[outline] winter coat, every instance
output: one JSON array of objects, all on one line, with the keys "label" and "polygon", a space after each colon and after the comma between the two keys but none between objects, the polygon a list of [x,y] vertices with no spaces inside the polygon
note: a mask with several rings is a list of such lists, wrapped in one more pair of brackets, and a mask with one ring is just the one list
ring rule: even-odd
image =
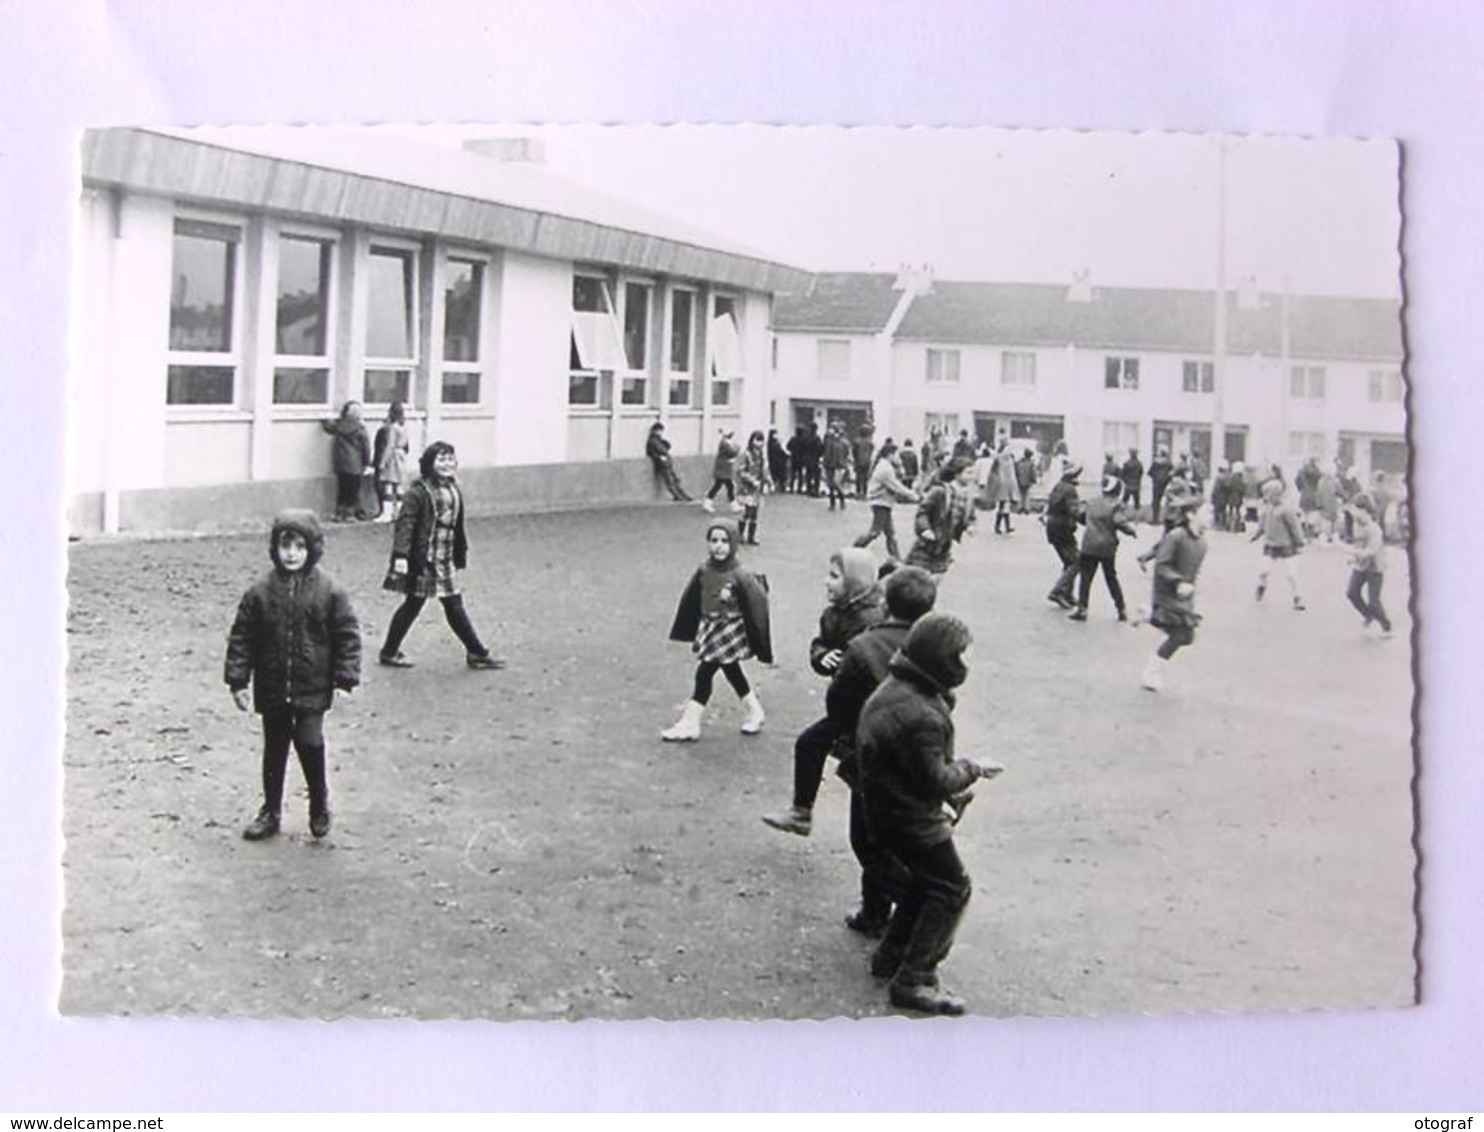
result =
[{"label": "winter coat", "polygon": [[1155,457],[1148,468],[1148,475],[1152,490],[1156,493],[1162,494],[1173,474],[1173,467],[1167,458]]},{"label": "winter coat", "polygon": [[1037,466],[1035,457],[1027,453],[1015,461],[1015,474],[1017,486],[1022,493],[1026,492],[1035,484],[1037,477]]},{"label": "winter coat", "polygon": [[852,455],[850,442],[842,435],[832,431],[823,440],[823,464],[825,468],[838,470],[846,467],[851,463]]},{"label": "winter coat", "polygon": [[856,467],[863,470],[869,468],[874,450],[873,438],[869,435],[860,435],[852,442],[852,455]]},{"label": "winter coat", "polygon": [[895,501],[912,502],[917,500],[917,495],[901,481],[891,460],[887,458],[879,458],[871,472],[867,486],[867,502],[874,506],[889,506]]},{"label": "winter coat", "polygon": [[341,417],[333,421],[320,421],[321,429],[334,438],[332,448],[332,471],[338,475],[361,475],[367,467],[372,466],[370,441],[364,425],[359,421]]},{"label": "winter coat", "polygon": [[820,614],[818,635],[809,644],[810,667],[821,676],[832,676],[834,672],[823,667],[821,663],[825,655],[834,650],[845,650],[856,636],[880,622],[886,615],[878,587],[870,596],[865,596],[858,602],[842,606],[828,605]]},{"label": "winter coat", "polygon": [[1155,551],[1155,566],[1152,584],[1151,623],[1161,628],[1193,627],[1201,618],[1195,613],[1193,595],[1181,596],[1177,589],[1182,581],[1194,584],[1206,553],[1206,544],[1202,536],[1182,523],[1167,529]]},{"label": "winter coat", "polygon": [[[269,554],[274,568],[252,585],[241,598],[229,635],[223,680],[234,692],[252,685],[254,706],[258,713],[290,709],[306,712],[324,712],[330,709],[335,687],[350,692],[360,681],[361,641],[359,623],[347,592],[317,567],[324,548],[323,532],[311,511],[284,511],[273,521]],[[277,546],[281,532],[292,529],[304,537],[309,552],[304,567],[291,573],[280,566]]]},{"label": "winter coat", "polygon": [[1127,489],[1131,492],[1138,492],[1144,475],[1144,468],[1142,463],[1136,455],[1132,455],[1123,464],[1121,470],[1121,478]]},{"label": "winter coat", "polygon": [[1086,529],[1083,534],[1080,550],[1082,557],[1098,559],[1111,559],[1115,557],[1118,545],[1118,535],[1119,531],[1136,538],[1137,532],[1127,521],[1122,503],[1107,495],[1101,495],[1087,502],[1085,509]]},{"label": "winter coat", "polygon": [[1303,547],[1305,542],[1300,521],[1292,508],[1281,500],[1274,504],[1268,504],[1263,507],[1259,519],[1258,536],[1262,537],[1264,553],[1277,558],[1291,557]]},{"label": "winter coat", "polygon": [[741,451],[740,446],[734,441],[724,435],[719,442],[717,452],[713,466],[713,478],[719,480],[730,480],[734,478],[737,458]]},{"label": "winter coat", "polygon": [[901,650],[888,663],[888,676],[863,704],[856,731],[858,776],[871,829],[925,846],[937,845],[953,836],[951,824],[942,803],[968,788],[978,776],[969,765],[954,758],[953,696]]},{"label": "winter coat", "polygon": [[[748,645],[762,663],[772,663],[768,594],[765,579],[752,573],[738,564],[729,570],[746,630]],[[669,635],[672,641],[693,642],[699,630],[702,617],[702,572],[710,567],[704,564],[695,571],[681,597]]]},{"label": "winter coat", "polygon": [[919,462],[915,450],[904,447],[899,454],[901,469],[901,475],[904,481],[908,483],[915,481],[919,471]]},{"label": "winter coat", "polygon": [[856,635],[846,648],[826,694],[826,715],[836,730],[835,754],[841,761],[836,773],[853,787],[858,780],[855,751],[857,726],[865,702],[887,676],[889,662],[906,640],[912,623],[889,617]]},{"label": "winter coat", "polygon": [[645,454],[658,470],[671,462],[670,452],[671,444],[660,431],[651,431],[646,442]]},{"label": "winter coat", "polygon": [[1081,507],[1077,484],[1073,481],[1062,479],[1052,488],[1047,500],[1045,529],[1048,542],[1055,544],[1075,539],[1075,532]]},{"label": "winter coat", "polygon": [[756,506],[759,502],[765,486],[771,486],[771,478],[768,471],[765,452],[761,447],[755,449],[749,445],[738,460],[737,475],[737,500],[745,505]]},{"label": "winter coat", "polygon": [[[939,480],[921,498],[914,520],[914,530],[918,536],[906,559],[907,564],[921,566],[935,573],[945,573],[951,562],[952,544],[960,540],[967,529],[972,511],[971,502],[964,498],[955,485]],[[935,537],[927,540],[922,537],[929,530]]]},{"label": "winter coat", "polygon": [[407,458],[410,446],[405,425],[389,420],[377,431],[377,445],[373,460],[376,478],[383,482],[400,486],[406,482]]},{"label": "winter coat", "polygon": [[992,506],[1002,502],[1016,502],[1020,496],[1017,482],[1015,457],[1007,448],[995,454],[985,496],[987,503]]},{"label": "winter coat", "polygon": [[[425,481],[418,478],[407,490],[394,526],[391,559],[403,558],[407,560],[408,568],[405,577],[409,582],[429,567],[429,549],[436,517],[436,507]],[[453,549],[453,565],[455,569],[467,568],[468,544],[462,493],[454,486],[458,500]]]}]

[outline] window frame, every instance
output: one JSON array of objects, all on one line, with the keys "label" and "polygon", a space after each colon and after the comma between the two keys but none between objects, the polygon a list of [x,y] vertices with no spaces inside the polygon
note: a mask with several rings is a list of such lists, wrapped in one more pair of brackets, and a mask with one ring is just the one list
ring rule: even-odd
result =
[{"label": "window frame", "polygon": [[[849,381],[851,376],[852,342],[847,338],[818,338],[816,342],[816,379],[822,381]],[[843,366],[839,372],[827,370],[825,364],[825,349],[827,347],[843,347]]]},{"label": "window frame", "polygon": [[[174,322],[175,242],[182,224],[229,230],[235,238],[221,241],[230,247],[228,276],[230,293],[224,305],[229,322],[228,349],[223,351],[177,349],[170,345],[169,325],[167,321],[165,380],[162,398],[167,414],[174,416],[199,414],[222,415],[241,412],[243,408],[244,322],[246,267],[246,250],[249,222],[246,216],[192,209],[176,209],[172,215],[170,268],[167,307],[170,322]],[[231,371],[231,391],[227,400],[202,402],[172,401],[170,397],[170,373],[177,368],[221,369]]]},{"label": "window frame", "polygon": [[923,435],[924,441],[931,435],[935,422],[939,430],[939,434],[950,447],[957,438],[960,428],[960,414],[956,412],[924,412]]},{"label": "window frame", "polygon": [[[438,347],[437,378],[437,396],[440,407],[461,411],[476,410],[485,404],[488,396],[487,384],[484,380],[487,330],[486,307],[488,296],[488,281],[492,262],[490,256],[459,248],[450,248],[440,257],[439,276],[436,282],[438,301],[442,303],[443,333]],[[451,279],[450,267],[454,263],[473,267],[478,288],[474,308],[477,321],[473,342],[474,359],[458,361],[447,358],[448,296]],[[451,400],[446,396],[448,375],[462,375],[471,378],[474,394],[471,400]]]},{"label": "window frame", "polygon": [[[620,407],[629,411],[637,411],[653,407],[654,391],[653,375],[655,371],[653,352],[657,286],[655,280],[640,276],[624,275],[617,278],[616,293],[618,308],[615,314],[619,327],[625,365],[623,369],[615,372],[614,379],[616,398]],[[644,353],[640,367],[634,367],[628,351],[628,320],[631,288],[641,289],[644,294],[645,319],[642,344]],[[630,394],[637,384],[638,399],[630,399]]]},{"label": "window frame", "polygon": [[1182,362],[1182,393],[1194,395],[1209,395],[1214,393],[1215,378],[1214,373],[1214,361],[1210,361],[1187,359]]},{"label": "window frame", "polygon": [[[358,376],[361,401],[367,406],[386,407],[394,400],[401,400],[408,408],[412,406],[424,348],[421,329],[421,289],[422,257],[427,253],[421,244],[414,241],[379,235],[371,235],[366,246],[366,311],[362,333],[362,353]],[[410,257],[410,293],[407,297],[408,319],[408,337],[411,349],[411,357],[396,357],[371,353],[371,258],[379,254],[389,257]],[[367,375],[374,370],[407,371],[407,388],[403,394],[390,400],[372,400],[367,389]]]},{"label": "window frame", "polygon": [[[568,388],[567,403],[569,411],[602,412],[611,410],[613,395],[613,374],[624,367],[617,363],[625,361],[621,326],[617,319],[613,274],[599,269],[574,267],[571,279],[570,295]],[[598,282],[605,311],[579,310],[576,305],[577,284],[581,278]],[[579,379],[592,384],[594,398],[590,401],[573,399],[574,382]]]},{"label": "window frame", "polygon": [[[273,299],[273,349],[270,398],[274,411],[323,410],[332,405],[339,325],[340,276],[337,267],[341,256],[342,235],[339,231],[296,224],[281,226],[276,233],[276,275]],[[324,354],[290,354],[279,351],[278,305],[281,300],[283,248],[286,241],[320,244],[324,275],[322,279]],[[291,369],[324,371],[325,377],[324,398],[318,401],[278,400],[278,372]]]},{"label": "window frame", "polygon": [[1401,370],[1394,368],[1379,367],[1368,370],[1368,401],[1377,404],[1400,403],[1404,400],[1404,388]]},{"label": "window frame", "polygon": [[[1037,354],[1033,351],[1001,350],[1000,383],[1002,387],[1028,389],[1034,389],[1037,384]],[[1024,380],[1025,370],[1029,370],[1029,380]],[[1012,381],[1012,372],[1016,375]],[[1012,365],[1012,359],[1016,364]]]},{"label": "window frame", "polygon": [[[1125,453],[1131,448],[1140,448],[1139,421],[1109,420],[1104,419],[1103,424],[1103,452]],[[1115,430],[1112,435],[1109,430]]]},{"label": "window frame", "polygon": [[[1288,434],[1287,445],[1290,460],[1306,460],[1312,457],[1322,463],[1329,459],[1327,437],[1323,431],[1303,430],[1290,430]],[[1317,439],[1317,445],[1310,443]]]},{"label": "window frame", "polygon": [[[666,386],[666,403],[670,409],[697,410],[697,334],[700,291],[694,286],[672,284],[668,289],[665,310],[666,325],[664,363]],[[674,332],[677,325],[675,303],[676,296],[683,293],[689,296],[689,311],[686,346],[685,370],[674,369]],[[677,400],[677,390],[683,390],[683,395]]]},{"label": "window frame", "polygon": [[[962,376],[962,350],[956,347],[925,347],[924,376],[925,384],[960,384]],[[950,358],[953,363],[951,367],[946,364]],[[938,366],[934,366],[934,359],[938,359]],[[937,376],[933,376],[936,368]]]},{"label": "window frame", "polygon": [[1326,399],[1327,367],[1321,364],[1293,363],[1290,367],[1288,394],[1290,399],[1318,402],[1322,402]]},{"label": "window frame", "polygon": [[1120,392],[1137,393],[1140,388],[1140,368],[1138,355],[1104,355],[1104,372],[1103,389],[1107,392]]},{"label": "window frame", "polygon": [[[741,315],[742,295],[728,291],[715,291],[710,294],[707,342],[708,402],[712,407],[728,409],[738,408],[739,404],[733,393],[746,377],[746,360],[742,337],[743,331]],[[719,331],[718,325],[723,315],[719,308],[723,302],[730,305],[731,332]],[[731,359],[722,357],[734,343],[736,351],[735,368],[724,371],[718,365]]]}]

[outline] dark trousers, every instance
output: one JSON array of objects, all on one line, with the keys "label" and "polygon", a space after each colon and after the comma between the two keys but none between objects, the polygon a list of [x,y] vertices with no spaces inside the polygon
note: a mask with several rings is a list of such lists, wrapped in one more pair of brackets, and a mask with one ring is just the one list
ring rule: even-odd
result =
[{"label": "dark trousers", "polygon": [[733,502],[735,498],[735,490],[734,481],[730,479],[714,478],[713,483],[706,496],[707,499],[714,499],[719,491],[724,487],[726,491],[728,502]]},{"label": "dark trousers", "polygon": [[[880,956],[898,962],[891,982],[903,986],[936,986],[936,969],[949,953],[973,887],[951,837],[933,845],[920,845],[915,839],[898,836],[892,830],[874,829],[878,847],[896,858],[905,869],[906,884],[878,950]],[[873,964],[878,970],[892,965],[888,962]]]},{"label": "dark trousers", "polygon": [[739,697],[746,697],[752,690],[739,661],[721,665],[711,661],[700,661],[695,672],[692,700],[703,705],[708,703],[712,693],[715,674],[719,669]]},{"label": "dark trousers", "polygon": [[806,468],[801,462],[792,462],[790,468],[788,490],[793,493],[801,493],[805,490],[806,482]]},{"label": "dark trousers", "polygon": [[849,843],[861,869],[861,915],[863,919],[880,923],[888,922],[894,903],[902,898],[908,887],[909,876],[906,868],[897,858],[883,848],[872,835],[861,792],[852,789],[849,816]]},{"label": "dark trousers", "polygon": [[[465,609],[461,595],[455,594],[440,599],[449,626],[470,654],[483,657],[487,652]],[[427,599],[409,594],[395,612],[388,628],[387,636],[381,650],[383,657],[397,654],[406,635],[422,610]]]},{"label": "dark trousers", "polygon": [[821,468],[818,462],[812,462],[806,466],[806,490],[810,496],[816,497],[820,494],[821,480]]},{"label": "dark trousers", "polygon": [[362,478],[359,474],[336,472],[336,495],[335,514],[337,518],[346,518],[355,516],[359,508]]},{"label": "dark trousers", "polygon": [[673,500],[686,501],[691,498],[680,483],[672,462],[668,459],[660,461],[654,461],[654,466],[663,484],[669,492]]},{"label": "dark trousers", "polygon": [[1079,609],[1087,610],[1092,579],[1101,566],[1108,591],[1118,612],[1123,615],[1125,608],[1124,595],[1117,575],[1115,559],[1111,557],[1102,558],[1082,555],[1079,560],[1080,581],[1077,602]]},{"label": "dark trousers", "polygon": [[1390,632],[1392,625],[1380,601],[1380,595],[1385,575],[1379,571],[1354,570],[1351,575],[1346,595],[1353,607],[1364,617],[1366,625],[1373,621],[1380,624],[1384,630]]},{"label": "dark trousers", "polygon": [[843,468],[826,467],[824,471],[825,481],[831,510],[835,510],[835,505],[837,498],[842,509],[845,505],[847,498],[841,485],[844,472]]},{"label": "dark trousers", "polygon": [[760,505],[755,503],[753,504],[744,504],[742,516],[739,525],[739,537],[744,544],[757,546],[757,533]]},{"label": "dark trousers", "polygon": [[1151,493],[1152,510],[1151,521],[1156,524],[1160,522],[1162,501],[1167,484],[1161,483],[1152,486]]},{"label": "dark trousers", "polygon": [[826,760],[839,734],[839,728],[827,717],[816,721],[803,730],[795,740],[793,755],[794,769],[793,803],[795,807],[806,810],[812,809],[819,792]]},{"label": "dark trousers", "polygon": [[1056,582],[1050,591],[1050,595],[1059,595],[1070,601],[1074,601],[1073,584],[1079,573],[1079,557],[1075,536],[1070,534],[1056,538],[1047,538],[1062,564],[1062,570]]},{"label": "dark trousers", "polygon": [[262,713],[261,719],[263,736],[262,781],[265,809],[276,815],[281,812],[289,748],[293,745],[307,784],[312,815],[327,812],[327,784],[323,730],[323,713],[315,711],[298,711],[286,706]]},{"label": "dark trousers", "polygon": [[900,558],[899,547],[894,528],[892,507],[888,505],[871,504],[872,525],[868,532],[855,540],[853,545],[858,548],[863,548],[869,545],[880,535],[885,535],[888,555],[893,559]]},{"label": "dark trousers", "polygon": [[863,463],[857,462],[855,466],[856,484],[856,497],[862,500],[866,499],[870,469],[870,461]]},{"label": "dark trousers", "polygon": [[1156,652],[1162,659],[1168,660],[1181,648],[1192,644],[1195,636],[1194,628],[1189,625],[1166,629],[1166,640],[1157,647]]}]

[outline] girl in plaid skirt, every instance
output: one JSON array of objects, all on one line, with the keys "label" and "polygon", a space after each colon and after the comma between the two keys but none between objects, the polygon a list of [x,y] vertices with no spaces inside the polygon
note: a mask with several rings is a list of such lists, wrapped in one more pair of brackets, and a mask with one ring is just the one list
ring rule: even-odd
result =
[{"label": "girl in plaid skirt", "polygon": [[680,601],[669,639],[690,642],[697,658],[693,694],[676,723],[661,734],[665,741],[695,741],[700,735],[703,712],[710,697],[716,672],[721,671],[749,713],[741,727],[742,734],[758,734],[764,721],[763,708],[740,665],[754,655],[767,665],[772,663],[766,581],[743,568],[736,559],[740,539],[735,525],[725,520],[715,520],[706,527],[708,559],[695,571]]},{"label": "girl in plaid skirt", "polygon": [[401,644],[428,598],[437,597],[443,606],[447,622],[466,649],[466,664],[473,669],[503,669],[505,660],[491,654],[480,639],[464,607],[455,572],[467,567],[467,542],[462,494],[454,477],[457,461],[454,446],[440,440],[428,446],[420,458],[421,477],[408,488],[396,520],[391,562],[382,588],[406,595],[402,604],[394,614],[378,659],[384,667],[409,668],[414,663],[401,652]]}]

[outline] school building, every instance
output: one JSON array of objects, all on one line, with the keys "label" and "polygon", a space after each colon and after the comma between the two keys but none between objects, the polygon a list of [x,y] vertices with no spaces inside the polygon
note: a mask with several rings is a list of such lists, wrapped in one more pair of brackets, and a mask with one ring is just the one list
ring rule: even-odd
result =
[{"label": "school building", "polygon": [[[1146,465],[1156,445],[1211,461],[1212,429],[1218,413],[1214,291],[1093,287],[1084,279],[1065,285],[937,281],[925,270],[895,272],[819,274],[808,292],[779,296],[775,304],[775,419],[790,431],[799,424],[874,420],[877,436],[919,442],[935,427],[951,440],[962,430],[991,443],[1002,436],[1048,451],[1061,438],[1075,457],[1097,468],[1105,452],[1138,448]],[[1401,475],[1407,466],[1400,303],[1383,299],[1261,294],[1239,288],[1228,293],[1220,412],[1227,460],[1293,468],[1310,456],[1344,462],[1367,479],[1374,470]]]},{"label": "school building", "polygon": [[663,421],[683,475],[702,488],[719,428],[757,428],[770,415],[771,307],[776,291],[806,292],[812,276],[552,175],[528,138],[438,148],[375,130],[129,129],[89,130],[82,141],[68,488],[71,532],[216,529],[261,521],[282,505],[327,508],[333,496],[329,439],[319,427],[348,400],[361,401],[372,432],[394,399],[407,404],[414,451],[435,438],[455,444],[472,506],[485,510],[658,497],[643,447],[652,422]]}]

